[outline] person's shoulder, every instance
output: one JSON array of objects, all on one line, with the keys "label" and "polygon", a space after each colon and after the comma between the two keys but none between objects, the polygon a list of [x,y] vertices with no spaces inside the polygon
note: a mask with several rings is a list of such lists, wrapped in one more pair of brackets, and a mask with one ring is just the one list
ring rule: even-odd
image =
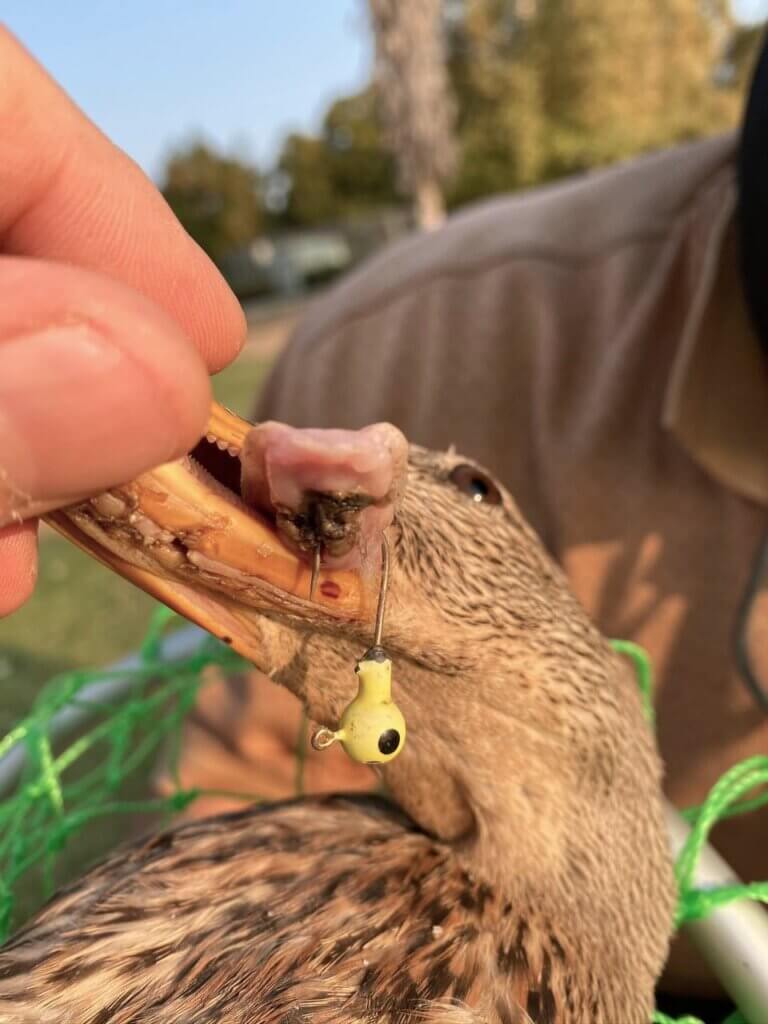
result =
[{"label": "person's shoulder", "polygon": [[729,134],[668,149],[531,190],[478,202],[451,216],[441,228],[432,232],[415,233],[389,245],[314,302],[298,333],[307,342],[388,305],[399,298],[428,289],[434,281],[483,275],[517,263],[554,264],[579,269],[615,247],[638,245],[668,235],[671,226],[713,179],[731,170],[736,148],[735,135]]}]

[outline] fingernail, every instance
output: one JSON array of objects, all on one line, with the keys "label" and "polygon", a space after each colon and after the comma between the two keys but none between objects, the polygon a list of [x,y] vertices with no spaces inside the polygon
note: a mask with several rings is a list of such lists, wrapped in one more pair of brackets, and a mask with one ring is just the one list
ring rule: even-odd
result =
[{"label": "fingernail", "polygon": [[173,403],[163,385],[163,373],[173,373],[173,366],[163,368],[156,346],[143,344],[133,351],[126,342],[87,322],[51,326],[36,332],[0,340],[0,523],[15,521],[73,502],[88,494],[129,479],[149,467],[178,456],[180,436]]}]

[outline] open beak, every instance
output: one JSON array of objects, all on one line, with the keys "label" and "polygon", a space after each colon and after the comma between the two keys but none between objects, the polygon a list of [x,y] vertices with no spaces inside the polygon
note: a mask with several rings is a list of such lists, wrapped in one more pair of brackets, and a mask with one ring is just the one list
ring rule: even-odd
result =
[{"label": "open beak", "polygon": [[250,424],[214,402],[206,434],[190,455],[159,467],[104,494],[43,517],[53,528],[110,568],[227,643],[241,655],[259,664],[254,625],[260,614],[275,614],[320,626],[374,620],[378,581],[354,570],[321,570],[310,601],[311,568],[283,543],[270,516],[245,506],[239,495],[240,453]]}]

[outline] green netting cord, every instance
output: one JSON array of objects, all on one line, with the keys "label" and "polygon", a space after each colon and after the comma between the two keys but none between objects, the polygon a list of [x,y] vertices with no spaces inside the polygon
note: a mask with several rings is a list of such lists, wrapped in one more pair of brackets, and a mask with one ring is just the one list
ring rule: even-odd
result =
[{"label": "green netting cord", "polygon": [[[675,917],[675,928],[706,916],[717,908],[738,900],[748,899],[768,903],[768,882],[722,886],[716,888],[698,889],[694,883],[695,872],[701,852],[713,828],[719,821],[768,805],[768,756],[755,756],[735,765],[717,781],[702,804],[682,812],[692,830],[676,861],[675,870],[679,896]],[[614,640],[610,643],[615,650],[629,658],[634,667],[647,719],[654,725],[653,688],[653,672],[648,654],[642,647],[629,641]],[[654,1024],[703,1024],[699,1019],[691,1016],[675,1019],[657,1011],[652,1018]],[[745,1024],[743,1015],[736,1010],[722,1024]]]},{"label": "green netting cord", "polygon": [[[745,813],[768,805],[768,756],[755,756],[739,763],[724,774],[713,787],[702,804],[682,812],[692,831],[678,857],[675,868],[679,892],[679,898],[675,921],[677,927],[705,916],[718,907],[737,900],[748,899],[768,903],[768,882],[724,886],[713,889],[697,889],[693,882],[700,853],[715,825],[726,818]],[[633,662],[648,719],[653,723],[653,709],[652,702],[653,678],[650,660],[644,649],[628,641],[616,640],[610,642],[616,651],[629,657]]]},{"label": "green netting cord", "polygon": [[[183,810],[202,795],[223,794],[182,787],[177,771],[182,725],[195,702],[205,670],[213,666],[227,672],[241,671],[249,665],[223,644],[207,637],[190,657],[171,661],[162,657],[162,640],[167,627],[178,618],[166,608],[159,608],[152,620],[136,666],[107,673],[77,671],[54,677],[39,693],[29,714],[0,741],[0,760],[22,744],[26,755],[19,779],[12,794],[0,802],[0,943],[7,937],[13,924],[18,890],[34,869],[41,870],[46,897],[57,885],[55,866],[69,839],[93,821],[117,815],[154,813],[166,818]],[[683,813],[692,830],[676,864],[679,898],[675,926],[703,917],[716,908],[734,900],[749,899],[768,902],[768,881],[700,891],[693,883],[698,856],[716,822],[768,805],[768,757],[754,757],[735,766],[718,781],[702,804]],[[51,724],[60,710],[82,706],[81,691],[93,682],[130,678],[131,686],[120,699],[95,706],[89,695],[88,706],[95,720],[75,741],[57,752],[51,737]],[[152,766],[160,748],[169,749],[173,790],[167,798],[129,799],[121,794],[127,782]],[[625,641],[612,641],[613,648],[632,660],[649,722],[653,722],[653,681],[650,660],[641,646]],[[654,1024],[702,1024],[691,1015],[675,1020],[657,1011],[653,1017]],[[303,789],[304,728],[297,758],[296,790]],[[745,1024],[737,1011],[722,1024]],[[225,794],[251,801],[259,799],[253,794]]]},{"label": "green netting cord", "polygon": [[[42,872],[43,895],[47,898],[59,883],[54,868],[71,837],[95,821],[117,815],[157,814],[166,818],[187,808],[203,791],[181,787],[177,773],[178,750],[183,722],[195,702],[205,669],[216,665],[226,671],[242,670],[246,663],[224,645],[208,637],[188,658],[170,661],[161,657],[161,645],[166,626],[179,618],[163,606],[156,611],[140,651],[139,664],[126,670],[65,673],[53,678],[40,690],[29,714],[0,741],[0,760],[22,744],[26,759],[12,794],[0,802],[0,943],[12,929],[19,890],[28,887],[33,869]],[[88,684],[130,678],[131,686],[119,700],[87,705],[94,719],[78,738],[57,752],[53,749],[49,728],[61,709],[82,707],[81,693]],[[174,790],[167,798],[127,799],[121,795],[127,781],[151,770],[160,747],[169,747]]]}]

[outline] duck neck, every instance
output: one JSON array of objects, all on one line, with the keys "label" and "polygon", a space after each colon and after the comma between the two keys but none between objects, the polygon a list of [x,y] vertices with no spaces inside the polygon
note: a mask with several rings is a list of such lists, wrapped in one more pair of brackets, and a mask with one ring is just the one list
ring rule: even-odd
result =
[{"label": "duck neck", "polygon": [[[674,887],[666,845],[660,794],[660,768],[630,668],[599,637],[589,651],[558,659],[554,654],[513,668],[507,658],[503,675],[487,673],[472,681],[441,679],[442,695],[425,705],[416,699],[421,692],[436,693],[423,679],[406,677],[392,689],[408,721],[409,739],[402,756],[384,768],[384,776],[395,800],[425,830],[450,844],[466,870],[516,905],[534,905],[554,919],[566,917],[571,935],[602,921],[607,953],[615,957],[614,938],[626,918],[642,922],[656,942],[645,969],[659,969],[658,950],[664,950],[674,899]],[[648,906],[659,916],[649,921]],[[557,651],[559,645],[547,643],[546,649]],[[637,857],[630,870],[627,857]]]},{"label": "duck neck", "polygon": [[423,830],[451,844],[469,869],[504,887],[509,880],[528,876],[540,879],[548,868],[555,873],[562,867],[562,852],[573,811],[573,794],[569,789],[571,753],[553,731],[541,730],[518,716],[517,709],[502,708],[490,698],[487,684],[485,699],[464,703],[461,697],[467,681],[442,678],[443,694],[426,705],[412,698],[415,690],[434,693],[434,685],[413,687],[410,678],[398,683],[396,674],[394,692],[408,723],[408,741],[402,755],[381,770],[392,797]]},{"label": "duck neck", "polygon": [[[496,904],[535,909],[539,919],[555,921],[557,934],[568,935],[572,948],[596,949],[627,972],[641,972],[650,989],[665,957],[675,894],[660,799],[660,768],[630,668],[592,631],[582,634],[577,652],[569,634],[532,637],[494,652],[488,643],[485,664],[460,674],[434,670],[398,654],[400,643],[392,646],[392,695],[405,716],[409,734],[402,753],[380,769],[391,796],[416,824],[451,848],[460,867],[495,894]],[[299,634],[266,619],[258,647],[265,653],[261,667],[305,701],[311,720],[334,729],[358,689],[353,667],[360,655],[360,638],[333,641],[318,633]]]}]

